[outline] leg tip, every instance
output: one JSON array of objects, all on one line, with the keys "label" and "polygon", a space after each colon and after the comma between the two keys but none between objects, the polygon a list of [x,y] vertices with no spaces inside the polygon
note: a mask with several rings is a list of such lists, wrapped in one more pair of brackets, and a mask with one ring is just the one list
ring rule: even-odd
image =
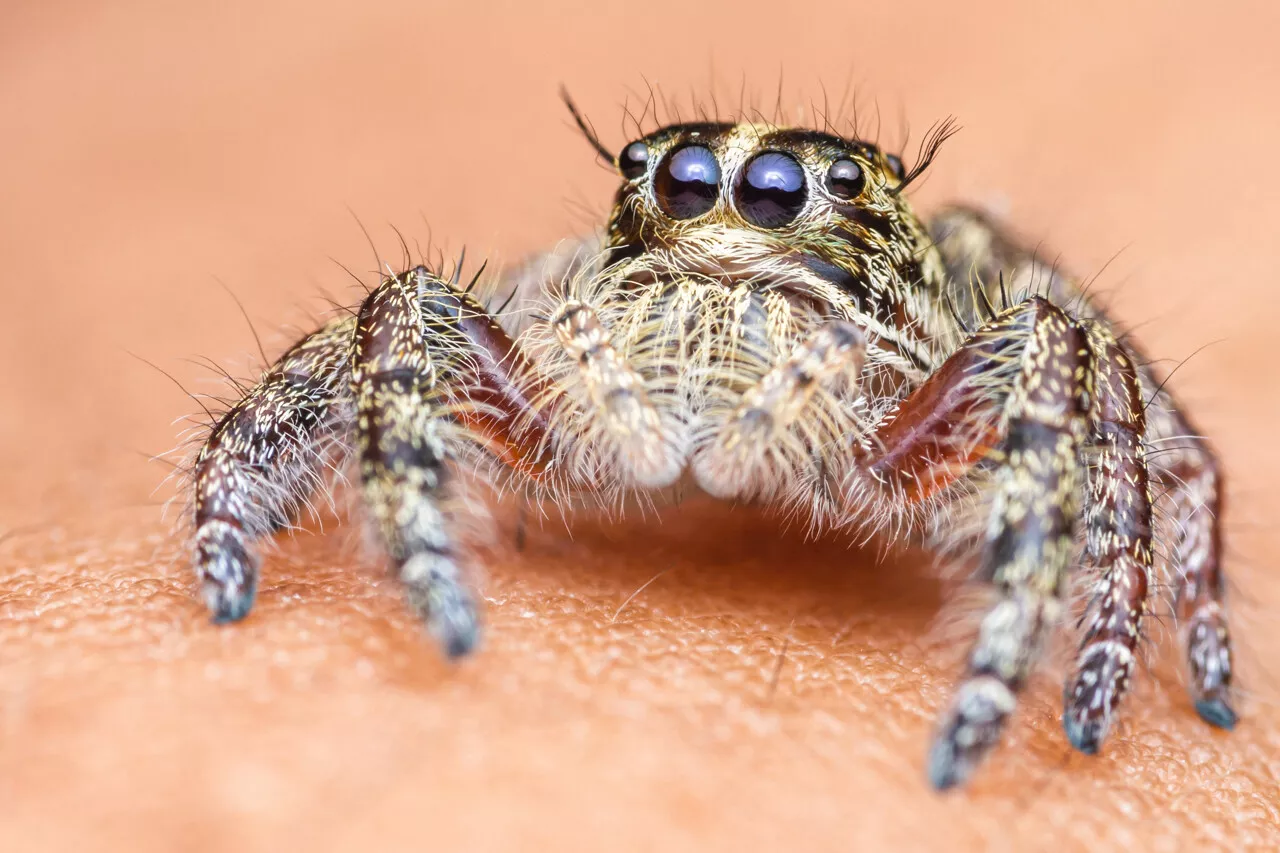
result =
[{"label": "leg tip", "polygon": [[457,661],[471,654],[480,646],[480,632],[478,624],[473,623],[469,626],[447,632],[437,632],[444,654],[449,661]]},{"label": "leg tip", "polygon": [[1016,702],[1014,695],[1007,685],[990,675],[980,675],[969,680],[960,687],[950,709],[944,714],[928,758],[927,775],[934,789],[941,792],[963,785],[998,741],[1007,718],[1014,709]]},{"label": "leg tip", "polygon": [[1069,715],[1063,715],[1063,725],[1068,741],[1076,750],[1086,755],[1096,755],[1099,750],[1108,730],[1107,720],[1101,719],[1084,719]]},{"label": "leg tip", "polygon": [[953,789],[962,783],[968,777],[968,770],[962,766],[951,743],[940,737],[930,750],[927,766],[927,774],[929,782],[936,792],[943,792]]},{"label": "leg tip", "polygon": [[435,606],[429,609],[427,615],[428,632],[437,640],[444,655],[449,661],[457,661],[473,653],[479,646],[482,632],[480,620],[474,603],[470,596],[458,594],[435,601]]},{"label": "leg tip", "polygon": [[1202,699],[1195,702],[1195,708],[1201,719],[1213,726],[1228,731],[1233,730],[1238,720],[1237,714],[1223,698],[1217,697],[1209,699]]},{"label": "leg tip", "polygon": [[460,578],[457,567],[448,556],[436,553],[421,553],[408,558],[401,569],[401,577],[408,584],[407,595],[409,604],[425,621],[428,632],[435,638],[447,659],[454,661],[466,656],[477,648],[481,633],[480,622],[475,597]]},{"label": "leg tip", "polygon": [[214,582],[205,582],[204,597],[213,624],[227,624],[240,621],[246,617],[252,608],[256,594],[256,585],[251,582],[240,584],[225,584]]}]

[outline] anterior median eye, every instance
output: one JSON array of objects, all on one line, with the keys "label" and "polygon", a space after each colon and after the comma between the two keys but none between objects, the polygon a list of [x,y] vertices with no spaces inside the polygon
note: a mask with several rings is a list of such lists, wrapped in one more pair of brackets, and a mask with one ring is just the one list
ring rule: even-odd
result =
[{"label": "anterior median eye", "polygon": [[764,152],[754,157],[747,166],[738,188],[738,206],[743,216],[751,223],[763,228],[777,228],[792,222],[804,207],[806,200],[804,169],[793,156],[779,152]]},{"label": "anterior median eye", "polygon": [[656,197],[662,209],[675,219],[690,219],[704,214],[715,205],[719,187],[720,169],[714,154],[710,149],[699,145],[689,145],[677,149],[670,153],[657,172],[655,184]]},{"label": "anterior median eye", "polygon": [[841,199],[851,200],[860,195],[865,185],[865,175],[861,167],[851,159],[842,159],[834,162],[829,169],[827,179],[827,187],[832,194]]}]

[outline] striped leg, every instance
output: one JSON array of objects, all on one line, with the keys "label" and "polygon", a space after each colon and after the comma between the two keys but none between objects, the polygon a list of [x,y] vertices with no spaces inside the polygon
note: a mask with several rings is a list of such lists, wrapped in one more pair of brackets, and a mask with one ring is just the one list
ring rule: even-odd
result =
[{"label": "striped leg", "polygon": [[1025,331],[1025,342],[1015,361],[1017,370],[1000,416],[1003,458],[995,473],[994,503],[987,532],[983,568],[1002,596],[981,622],[978,639],[970,652],[966,674],[940,724],[927,765],[932,784],[943,790],[964,781],[987,752],[997,743],[1005,722],[1015,708],[1017,695],[1038,659],[1047,636],[1061,616],[1066,576],[1072,557],[1081,486],[1079,455],[1086,435],[1086,401],[1091,368],[1083,332],[1059,310],[1044,300],[1032,299],[1012,312]]},{"label": "striped leg", "polygon": [[1233,728],[1238,718],[1232,706],[1232,650],[1225,609],[1226,578],[1222,568],[1222,480],[1216,459],[1203,440],[1196,436],[1184,417],[1168,404],[1163,391],[1155,396],[1154,406],[1161,425],[1148,430],[1148,441],[1154,448],[1159,463],[1152,471],[1165,492],[1164,511],[1168,517],[1175,591],[1175,612],[1181,625],[1188,676],[1188,686],[1198,714],[1208,723],[1227,730]]},{"label": "striped leg", "polygon": [[[1230,729],[1238,719],[1231,703],[1232,655],[1224,601],[1226,582],[1222,567],[1222,475],[1213,450],[1197,433],[1182,408],[1148,364],[1137,365],[1146,416],[1145,443],[1150,449],[1148,462],[1157,497],[1159,541],[1167,542],[1168,570],[1175,590],[1174,612],[1181,626],[1189,678],[1188,687],[1200,717],[1214,726]],[[1014,294],[1027,290],[1047,293],[1056,304],[1070,305],[1080,317],[1111,325],[1106,313],[1083,292],[1078,283],[1026,249],[979,212],[958,207],[938,215],[929,227],[954,279],[964,284],[972,277],[995,299],[1002,279]],[[1147,360],[1126,340],[1126,347],[1140,363]]]},{"label": "striped leg", "polygon": [[457,336],[456,325],[437,328],[424,317],[424,302],[438,293],[442,299],[457,301],[446,284],[422,267],[387,280],[365,300],[358,315],[351,379],[356,411],[356,441],[364,499],[388,553],[406,587],[408,599],[451,658],[468,653],[478,642],[479,626],[474,595],[467,586],[458,559],[446,507],[451,424],[444,414],[445,395],[440,383],[446,368],[439,354],[439,340]]},{"label": "striped leg", "polygon": [[259,565],[253,541],[290,524],[320,482],[329,450],[328,439],[346,432],[350,424],[349,402],[346,398],[352,319],[334,321],[297,343],[266,371],[259,383],[215,424],[199,453],[193,470],[194,536],[194,562],[207,606],[215,623],[240,620],[250,611],[256,591]]},{"label": "striped leg", "polygon": [[1086,627],[1073,677],[1065,688],[1064,728],[1072,745],[1089,755],[1095,753],[1108,732],[1115,709],[1129,688],[1149,592],[1152,561],[1152,505],[1143,439],[1145,431],[1144,408],[1134,364],[1109,332],[1097,323],[1089,323],[1087,335],[1096,370],[1091,412],[1093,452],[1087,513],[1087,558],[1101,573],[1085,618]]}]

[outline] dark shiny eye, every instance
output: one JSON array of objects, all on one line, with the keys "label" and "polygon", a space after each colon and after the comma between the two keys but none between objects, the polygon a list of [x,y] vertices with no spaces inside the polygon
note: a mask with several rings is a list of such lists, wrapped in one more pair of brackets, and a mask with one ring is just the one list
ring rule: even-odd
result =
[{"label": "dark shiny eye", "polygon": [[715,156],[710,149],[699,145],[690,145],[676,149],[656,171],[655,192],[659,203],[665,212],[677,219],[690,219],[704,214],[715,205],[719,187],[720,169]]},{"label": "dark shiny eye", "polygon": [[618,166],[621,173],[627,180],[634,180],[645,173],[649,156],[648,146],[642,141],[635,141],[623,149],[618,159]]},{"label": "dark shiny eye", "polygon": [[898,182],[903,181],[906,173],[904,164],[899,156],[888,153],[885,157],[891,173]]},{"label": "dark shiny eye", "polygon": [[836,197],[847,200],[851,200],[859,196],[865,187],[866,180],[864,171],[856,162],[850,159],[841,159],[834,162],[828,170],[827,181],[827,188]]},{"label": "dark shiny eye", "polygon": [[793,156],[779,152],[763,152],[752,159],[746,168],[738,188],[738,205],[743,216],[751,223],[763,228],[778,228],[791,222],[799,215],[806,202],[804,169]]}]

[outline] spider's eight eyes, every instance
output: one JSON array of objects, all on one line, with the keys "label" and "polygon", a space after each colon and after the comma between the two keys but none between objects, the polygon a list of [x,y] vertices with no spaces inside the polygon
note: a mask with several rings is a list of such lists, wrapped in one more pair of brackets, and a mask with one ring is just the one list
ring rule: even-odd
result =
[{"label": "spider's eight eyes", "polygon": [[628,145],[622,152],[618,159],[618,166],[621,173],[627,180],[633,180],[645,174],[649,157],[649,151],[647,145],[642,141],[635,141]]},{"label": "spider's eight eyes", "polygon": [[745,219],[761,228],[779,228],[793,221],[806,204],[805,173],[799,162],[789,154],[769,151],[756,155],[747,166],[738,187],[738,206]]},{"label": "spider's eight eyes", "polygon": [[658,168],[654,188],[658,202],[666,213],[676,219],[689,219],[697,217],[712,209],[716,203],[721,172],[713,151],[701,145],[687,145],[674,150]]},{"label": "spider's eight eyes", "polygon": [[866,182],[865,174],[861,167],[854,161],[850,159],[841,159],[833,162],[828,171],[827,180],[827,188],[835,197],[846,200],[852,200],[861,194]]}]

